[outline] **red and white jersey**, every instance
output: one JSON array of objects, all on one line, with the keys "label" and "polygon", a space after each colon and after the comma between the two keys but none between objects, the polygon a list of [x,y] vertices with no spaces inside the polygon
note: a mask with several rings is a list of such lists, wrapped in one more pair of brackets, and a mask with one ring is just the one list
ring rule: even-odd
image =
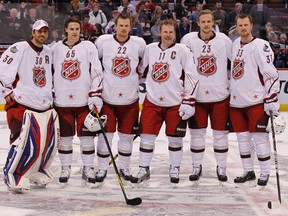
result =
[{"label": "red and white jersey", "polygon": [[214,102],[221,101],[229,96],[229,91],[228,68],[227,70],[228,63],[228,59],[231,59],[232,46],[232,42],[225,34],[216,32],[214,37],[207,41],[201,39],[198,32],[187,33],[181,40],[181,43],[185,44],[189,48],[192,50],[196,63],[197,70],[199,75],[199,86],[196,99],[199,102]]},{"label": "red and white jersey", "polygon": [[45,45],[41,48],[36,47],[32,42],[25,41],[19,42],[12,45],[2,54],[0,62],[0,84],[1,96],[5,97],[13,91],[15,97],[15,101],[25,106],[38,110],[47,110],[52,103],[52,75],[51,68],[52,62],[51,51],[49,47]]},{"label": "red and white jersey", "polygon": [[117,41],[115,35],[101,35],[96,41],[96,45],[98,49],[100,60],[102,57],[102,64],[104,68],[104,75],[103,86],[102,99],[110,104],[117,105],[127,105],[131,104],[136,101],[139,97],[139,75],[137,72],[137,68],[140,60],[143,56],[146,45],[145,41],[141,38],[136,36],[130,36],[125,43],[121,43]]},{"label": "red and white jersey", "polygon": [[65,40],[57,43],[51,48],[52,50],[54,73],[53,79],[54,83],[54,87],[55,95],[54,102],[56,106],[63,107],[81,107],[87,105],[88,99],[88,94],[91,92],[101,92],[102,86],[103,75],[101,63],[99,59],[97,50],[94,44],[89,41],[80,41],[72,46],[68,46]]},{"label": "red and white jersey", "polygon": [[274,55],[269,43],[261,39],[254,38],[250,43],[246,44],[242,44],[239,38],[234,41],[233,45],[233,49],[231,67],[231,79],[230,83],[231,92],[230,105],[233,107],[246,107],[261,103],[263,103],[263,98],[268,98],[274,93],[279,93],[279,75],[277,69],[273,66]]},{"label": "red and white jersey", "polygon": [[149,101],[158,106],[167,107],[181,104],[182,100],[194,98],[195,99],[198,86],[198,78],[194,61],[193,53],[183,44],[174,44],[165,50],[161,49],[161,43],[156,42],[148,45],[146,48],[140,72],[143,72],[148,69],[146,80],[146,88],[147,92],[146,94]]}]

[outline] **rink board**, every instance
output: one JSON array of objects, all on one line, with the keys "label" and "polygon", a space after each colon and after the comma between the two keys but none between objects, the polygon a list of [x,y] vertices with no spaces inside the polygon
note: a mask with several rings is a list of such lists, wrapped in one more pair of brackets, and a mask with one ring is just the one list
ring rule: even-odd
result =
[{"label": "rink board", "polygon": [[[279,99],[281,104],[280,106],[280,110],[283,111],[288,111],[288,70],[286,69],[279,69],[280,81],[280,92]],[[142,107],[142,103],[144,99],[146,88],[145,90],[145,86],[142,85],[144,84],[140,84],[140,110]],[[0,98],[0,111],[2,111],[4,110],[4,106],[5,100],[2,98]]]}]

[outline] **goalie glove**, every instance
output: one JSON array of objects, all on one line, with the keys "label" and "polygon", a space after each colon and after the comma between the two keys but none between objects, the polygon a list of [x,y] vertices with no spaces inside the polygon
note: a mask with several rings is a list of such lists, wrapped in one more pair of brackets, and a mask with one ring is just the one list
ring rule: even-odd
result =
[{"label": "goalie glove", "polygon": [[[274,113],[272,117],[273,119],[273,124],[275,133],[279,134],[283,132],[284,132],[284,131],[286,127],[286,123],[284,119],[280,114],[279,112],[277,113],[274,115]],[[272,132],[271,121],[270,119],[266,128],[267,133],[268,132]]]},{"label": "goalie glove", "polygon": [[277,94],[275,93],[274,93],[268,98],[264,98],[264,110],[266,113],[266,114],[270,116],[270,111],[272,111],[273,115],[277,115],[278,111],[279,111],[280,105]]},{"label": "goalie glove", "polygon": [[[94,111],[91,111],[86,117],[84,121],[84,124],[87,129],[92,132],[96,132],[101,130],[101,128],[98,118],[97,119],[96,115]],[[102,126],[105,127],[107,121],[107,117],[106,115],[102,115],[100,118],[102,122]]]},{"label": "goalie glove", "polygon": [[195,99],[193,98],[189,99],[183,99],[181,104],[179,108],[179,116],[182,117],[182,120],[186,120],[188,119],[195,114]]}]

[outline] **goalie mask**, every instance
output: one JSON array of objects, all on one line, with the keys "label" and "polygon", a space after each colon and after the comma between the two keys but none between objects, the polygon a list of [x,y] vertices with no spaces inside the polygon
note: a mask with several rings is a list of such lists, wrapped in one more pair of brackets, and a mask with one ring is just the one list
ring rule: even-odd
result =
[{"label": "goalie mask", "polygon": [[[275,133],[279,134],[283,132],[284,132],[284,131],[286,127],[286,123],[284,119],[281,115],[275,115],[271,118],[273,118],[273,122],[274,128]],[[267,126],[266,131],[268,132],[272,132],[271,121],[271,119],[270,119]]]},{"label": "goalie mask", "polygon": [[[86,117],[84,123],[85,127],[90,131],[92,132],[96,132],[102,129],[101,128],[101,127],[97,117],[96,116],[94,111],[91,111]],[[107,121],[107,117],[106,115],[102,115],[100,118],[102,122],[103,127],[105,127]]]}]

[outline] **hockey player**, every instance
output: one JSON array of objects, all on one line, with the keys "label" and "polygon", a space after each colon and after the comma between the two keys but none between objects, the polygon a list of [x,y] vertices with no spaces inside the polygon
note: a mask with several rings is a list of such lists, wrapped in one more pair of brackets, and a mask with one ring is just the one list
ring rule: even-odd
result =
[{"label": "hockey player", "polygon": [[[102,64],[104,69],[103,90],[102,98],[104,103],[100,114],[107,115],[107,122],[106,127],[107,137],[110,145],[112,145],[112,140],[117,127],[119,138],[118,144],[119,166],[119,171],[124,180],[130,181],[132,177],[129,170],[130,166],[130,160],[132,152],[133,138],[138,129],[138,124],[139,106],[138,102],[139,98],[139,75],[136,70],[140,60],[143,56],[146,45],[144,39],[134,36],[128,36],[131,28],[131,21],[129,17],[126,13],[118,15],[115,21],[116,27],[116,35],[103,35],[96,40],[96,45],[99,52],[99,56],[102,60]],[[96,182],[103,182],[107,174],[107,169],[109,165],[109,152],[103,136],[104,135],[100,134],[98,140],[97,152],[99,169],[96,176]]]},{"label": "hockey player", "polygon": [[70,177],[71,171],[71,166],[73,149],[72,142],[76,131],[80,141],[80,151],[84,167],[83,168],[82,179],[90,183],[95,183],[94,159],[95,155],[95,151],[94,138],[96,133],[88,130],[84,125],[85,118],[90,113],[89,105],[93,111],[95,105],[100,111],[103,103],[101,97],[103,73],[97,50],[94,44],[89,41],[80,41],[81,22],[73,17],[66,20],[64,25],[66,37],[63,41],[60,41],[52,47],[53,65],[55,71],[53,76],[55,95],[54,104],[55,108],[59,115],[60,127],[60,145],[58,151],[62,169],[58,182],[66,183]]},{"label": "hockey player", "polygon": [[229,92],[228,73],[227,69],[228,63],[228,59],[231,59],[232,42],[227,36],[222,33],[217,32],[213,32],[214,18],[210,10],[202,10],[199,15],[198,24],[200,28],[200,32],[193,32],[186,35],[182,38],[181,42],[187,45],[192,51],[196,60],[196,64],[199,77],[199,87],[196,99],[195,109],[196,109],[194,116],[187,121],[190,129],[190,148],[193,168],[192,173],[189,177],[189,181],[197,181],[202,175],[202,165],[205,149],[205,139],[206,129],[208,125],[208,118],[210,118],[211,127],[213,132],[213,140],[214,154],[216,161],[216,173],[219,181],[223,182],[227,181],[226,169],[228,149],[228,133],[229,99]]},{"label": "hockey player", "polygon": [[251,33],[253,26],[253,22],[250,15],[243,14],[236,17],[236,27],[240,37],[233,44],[231,79],[230,117],[233,128],[236,133],[244,174],[234,179],[234,183],[242,183],[256,179],[254,169],[253,158],[250,151],[250,141],[252,137],[256,148],[256,153],[260,167],[260,175],[258,179],[257,184],[261,186],[266,186],[268,181],[271,167],[271,152],[269,138],[266,128],[271,110],[274,115],[278,115],[279,105],[278,95],[279,89],[279,75],[276,69],[273,65],[273,52],[268,42],[257,38],[253,37]]},{"label": "hockey player", "polygon": [[139,171],[132,183],[139,183],[150,178],[150,164],[153,154],[155,146],[155,140],[161,128],[164,121],[166,125],[166,134],[168,138],[168,145],[170,160],[170,169],[169,174],[171,183],[178,183],[181,162],[183,150],[183,138],[186,132],[187,119],[195,114],[195,100],[198,84],[198,79],[194,62],[193,53],[183,44],[175,44],[176,22],[170,19],[161,22],[160,29],[161,42],[149,44],[146,49],[141,67],[141,74],[144,70],[148,70],[146,82],[147,91],[140,120],[140,130],[141,136],[139,159]]},{"label": "hockey player", "polygon": [[32,39],[29,41],[24,41],[13,44],[2,54],[0,62],[0,84],[1,96],[5,98],[6,102],[5,109],[7,113],[7,119],[10,132],[10,144],[11,144],[6,163],[3,170],[4,174],[4,180],[9,188],[21,192],[30,188],[30,180],[42,186],[47,184],[53,179],[53,175],[49,168],[54,158],[57,151],[57,141],[59,130],[57,113],[51,108],[52,100],[52,75],[51,66],[52,62],[51,51],[44,43],[48,38],[49,27],[46,21],[42,20],[37,20],[32,27]]}]

